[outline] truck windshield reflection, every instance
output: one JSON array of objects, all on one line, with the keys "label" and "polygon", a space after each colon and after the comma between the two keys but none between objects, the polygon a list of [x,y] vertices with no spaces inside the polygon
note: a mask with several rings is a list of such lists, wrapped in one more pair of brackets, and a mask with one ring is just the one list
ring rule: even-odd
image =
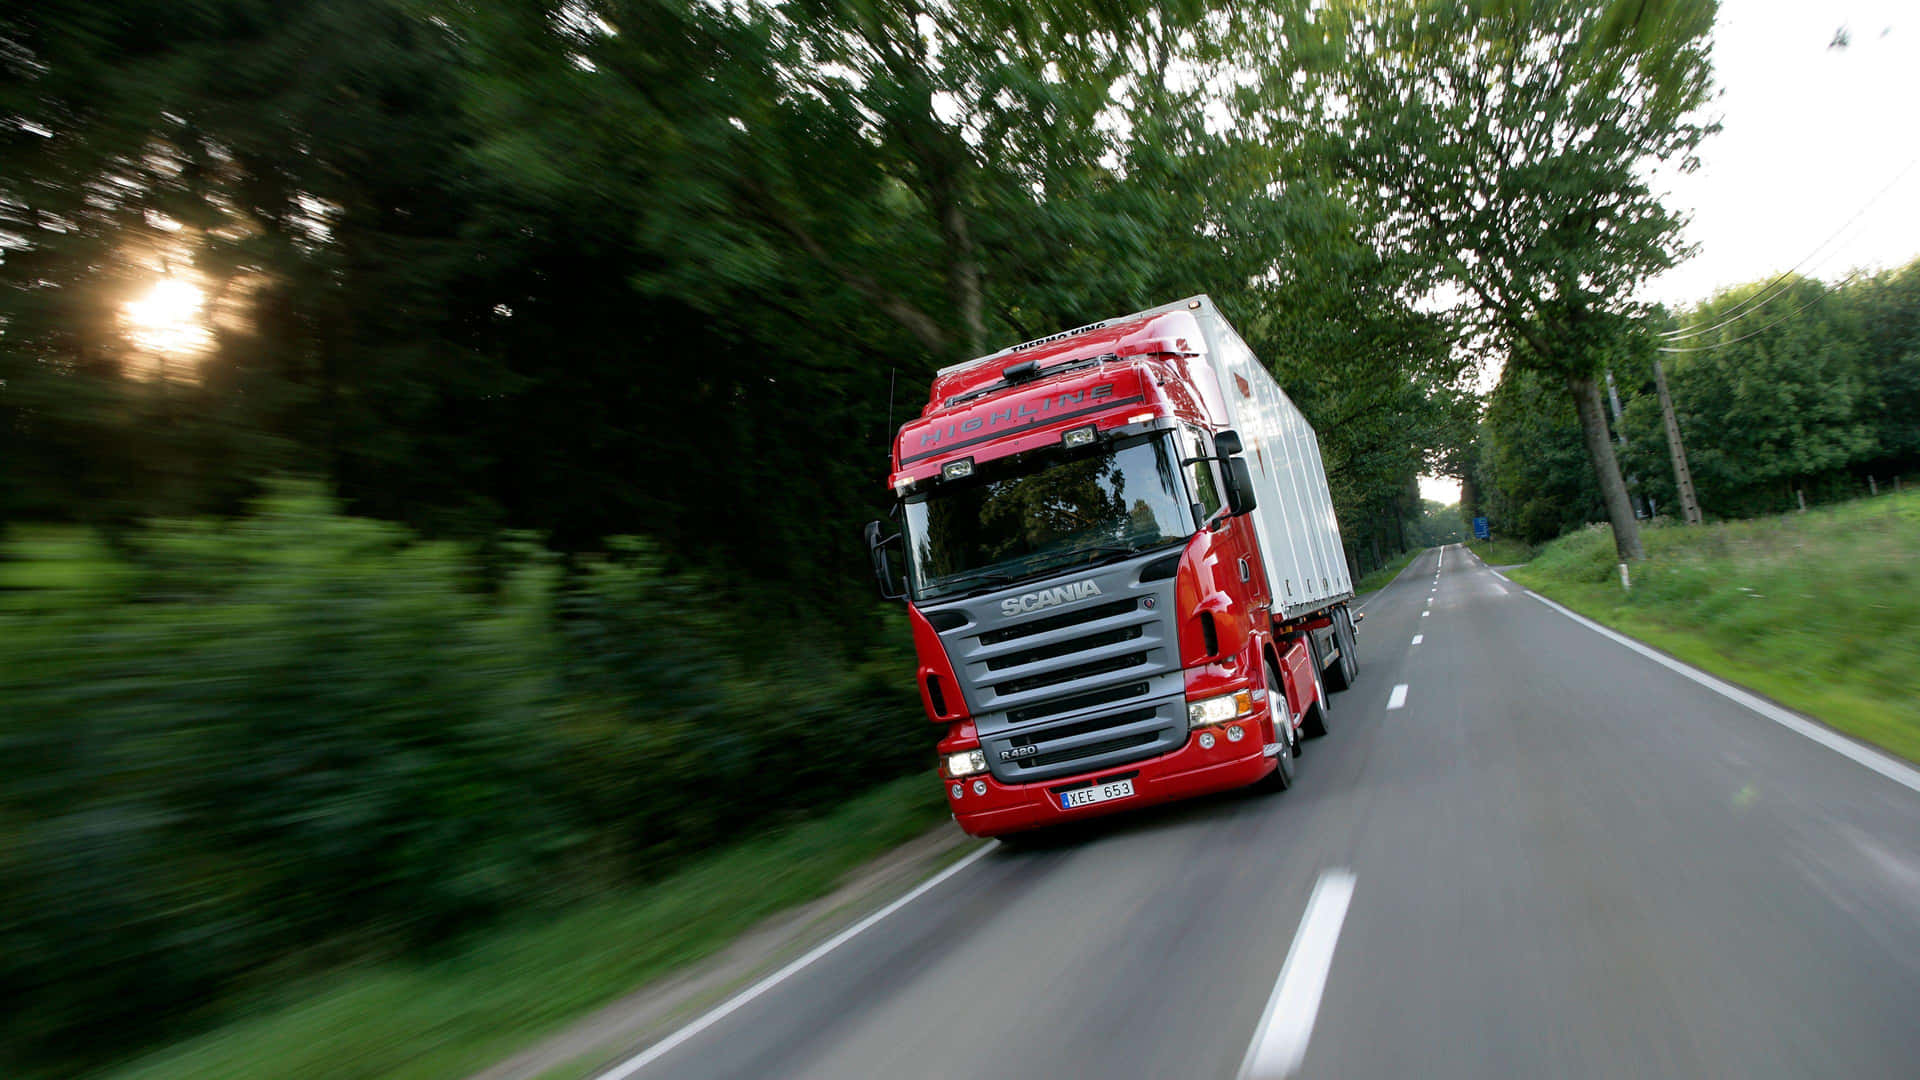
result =
[{"label": "truck windshield reflection", "polygon": [[915,599],[929,600],[1000,585],[1110,556],[1123,556],[1185,539],[1195,527],[1166,434],[1153,434],[1068,452],[1026,456],[1018,462],[981,464],[969,479],[941,485],[905,501],[905,521],[910,579]]}]

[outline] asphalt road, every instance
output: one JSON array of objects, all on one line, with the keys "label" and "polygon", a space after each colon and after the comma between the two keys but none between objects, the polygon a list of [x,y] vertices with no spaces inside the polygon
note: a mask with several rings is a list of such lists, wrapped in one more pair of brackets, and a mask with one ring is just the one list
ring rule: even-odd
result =
[{"label": "asphalt road", "polygon": [[1507,583],[1456,548],[1427,553],[1364,608],[1361,679],[1335,701],[1330,735],[1307,744],[1295,789],[1279,795],[1229,795],[1109,820],[1040,850],[994,849],[763,993],[623,1074],[644,1077],[1234,1077],[1243,1071],[1316,1077],[1920,1077],[1920,793],[1904,765],[1879,773],[1595,632]]}]

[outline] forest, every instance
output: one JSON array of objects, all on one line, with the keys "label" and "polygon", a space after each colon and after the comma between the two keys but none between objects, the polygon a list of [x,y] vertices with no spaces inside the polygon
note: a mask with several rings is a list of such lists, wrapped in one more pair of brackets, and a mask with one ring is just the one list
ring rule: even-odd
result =
[{"label": "forest", "polygon": [[[1664,367],[1687,464],[1703,514],[1708,520],[1747,518],[1896,490],[1920,474],[1920,260],[1892,270],[1850,274],[1832,285],[1790,274],[1727,289],[1681,312],[1650,314],[1648,331],[1607,362],[1621,407],[1612,429],[1641,515],[1680,519],[1675,474],[1653,375],[1656,358]],[[1476,507],[1506,534],[1535,544],[1604,517],[1573,411],[1538,377],[1516,369],[1503,378],[1487,400],[1468,476]]]}]

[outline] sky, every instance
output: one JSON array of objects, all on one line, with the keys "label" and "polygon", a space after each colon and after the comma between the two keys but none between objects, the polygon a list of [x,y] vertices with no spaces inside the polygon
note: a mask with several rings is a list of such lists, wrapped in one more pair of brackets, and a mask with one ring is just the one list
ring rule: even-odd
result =
[{"label": "sky", "polygon": [[[1697,303],[1723,288],[1770,278],[1799,265],[1802,274],[1834,283],[1855,269],[1900,266],[1920,256],[1920,0],[1723,0],[1714,33],[1713,58],[1718,92],[1709,110],[1723,127],[1701,147],[1701,168],[1687,175],[1661,172],[1667,204],[1691,214],[1684,236],[1699,248],[1692,258],[1648,283],[1639,298],[1679,306]],[[1459,500],[1457,480],[1421,478],[1422,496],[1448,503]],[[1844,27],[1849,42],[1845,48],[1831,47]]]}]

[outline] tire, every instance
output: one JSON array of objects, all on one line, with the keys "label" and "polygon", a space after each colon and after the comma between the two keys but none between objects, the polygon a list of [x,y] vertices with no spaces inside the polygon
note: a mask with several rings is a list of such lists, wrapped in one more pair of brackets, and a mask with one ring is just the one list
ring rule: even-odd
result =
[{"label": "tire", "polygon": [[1313,672],[1316,700],[1307,714],[1302,729],[1302,734],[1309,738],[1323,738],[1328,732],[1328,703],[1330,699],[1322,675],[1322,663],[1320,647],[1310,632],[1307,636],[1310,654],[1310,667]]},{"label": "tire", "polygon": [[1325,678],[1327,688],[1336,692],[1346,690],[1350,684],[1347,662],[1348,647],[1345,636],[1342,631],[1341,612],[1336,612],[1331,619],[1333,623],[1331,636],[1333,645],[1339,652],[1339,656],[1331,671],[1327,672]]},{"label": "tire", "polygon": [[1343,606],[1338,613],[1339,624],[1343,642],[1341,649],[1341,659],[1347,685],[1351,686],[1357,679],[1360,667],[1357,639],[1357,630],[1352,620],[1351,610]]},{"label": "tire", "polygon": [[1295,734],[1289,707],[1276,670],[1270,662],[1265,665],[1269,703],[1279,701],[1279,711],[1285,714],[1275,725],[1281,749],[1275,757],[1276,769],[1254,785],[1257,790],[1275,793],[1290,789],[1296,776],[1298,738]]}]

